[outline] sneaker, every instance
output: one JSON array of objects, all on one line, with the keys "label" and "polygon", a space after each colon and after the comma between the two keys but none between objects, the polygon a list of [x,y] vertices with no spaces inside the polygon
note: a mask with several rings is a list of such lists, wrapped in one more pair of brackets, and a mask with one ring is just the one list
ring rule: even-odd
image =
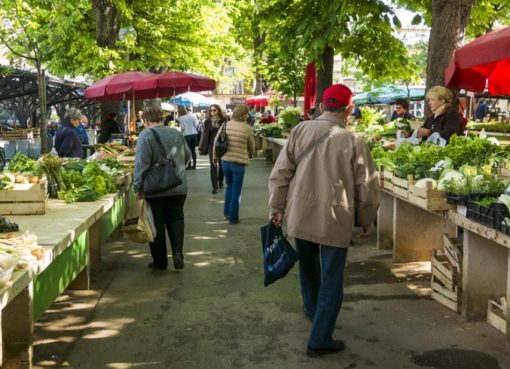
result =
[{"label": "sneaker", "polygon": [[309,346],[307,346],[306,355],[310,357],[317,357],[330,354],[336,353],[344,350],[346,347],[344,342],[340,340],[335,340],[333,346],[328,348],[312,348]]},{"label": "sneaker", "polygon": [[183,255],[180,253],[175,253],[173,256],[173,264],[175,269],[183,269],[184,267]]}]

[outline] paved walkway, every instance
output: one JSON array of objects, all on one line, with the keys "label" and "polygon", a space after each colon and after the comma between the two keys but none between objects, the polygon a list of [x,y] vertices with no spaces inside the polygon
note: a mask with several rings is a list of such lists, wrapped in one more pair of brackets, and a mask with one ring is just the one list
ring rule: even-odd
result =
[{"label": "paved walkway", "polygon": [[146,268],[150,259],[147,246],[132,243],[117,235],[105,247],[103,272],[95,277],[94,290],[65,294],[47,312],[35,329],[34,368],[119,369],[153,369],[280,368],[284,369],[377,368],[499,369],[510,368],[510,358],[505,351],[505,337],[485,322],[464,322],[462,318],[429,298],[416,296],[405,284],[423,282],[423,276],[409,280],[396,278],[390,273],[391,255],[388,251],[375,250],[375,239],[356,240],[349,252],[345,300],[337,325],[335,337],[346,341],[346,352],[318,359],[310,359],[305,356],[306,343],[311,324],[302,314],[296,267],[287,278],[270,287],[263,287],[259,227],[266,222],[267,180],[270,170],[263,159],[255,159],[247,169],[239,225],[228,225],[222,216],[222,193],[212,195],[207,161],[200,156],[198,170],[189,172],[190,189],[186,205],[185,270],[179,271],[154,272]]}]

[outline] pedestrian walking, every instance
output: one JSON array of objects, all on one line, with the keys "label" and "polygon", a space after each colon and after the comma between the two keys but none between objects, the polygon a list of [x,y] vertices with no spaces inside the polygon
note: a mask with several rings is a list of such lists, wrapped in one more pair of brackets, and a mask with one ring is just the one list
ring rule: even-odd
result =
[{"label": "pedestrian walking", "polygon": [[75,108],[70,108],[65,114],[64,121],[62,125],[58,127],[55,136],[55,149],[60,157],[83,158],[83,149],[78,130],[77,129],[81,122],[81,111]]},{"label": "pedestrian walking", "polygon": [[[232,119],[226,123],[226,135],[228,143],[228,150],[221,158],[221,163],[226,183],[226,187],[224,201],[224,216],[228,219],[230,224],[237,224],[239,221],[239,211],[241,199],[241,195],[245,173],[245,169],[254,153],[254,139],[252,129],[247,122],[249,110],[248,106],[240,104],[236,106],[232,114]],[[219,165],[219,158],[214,148],[213,156],[215,165]],[[222,130],[219,130],[214,141],[216,142]]]},{"label": "pedestrian walking", "polygon": [[222,166],[220,165],[215,165],[213,155],[213,148],[216,135],[222,126],[227,120],[226,116],[219,105],[214,104],[209,107],[207,117],[203,124],[202,134],[198,150],[201,155],[209,155],[210,167],[210,176],[212,187],[212,193],[216,194],[219,188],[223,188],[223,182],[224,178]]},{"label": "pedestrian walking", "polygon": [[[145,128],[140,134],[137,142],[133,186],[138,198],[145,197],[151,208],[153,215],[157,234],[153,242],[149,244],[153,261],[148,265],[151,269],[166,270],[168,262],[165,227],[171,244],[174,269],[184,269],[183,245],[184,239],[184,205],[188,191],[185,170],[186,164],[190,159],[191,154],[182,134],[176,129],[162,125],[163,115],[159,105],[155,104],[145,108],[143,112],[143,119]],[[154,164],[164,159],[164,155],[158,147],[158,137],[161,142],[175,163],[175,171],[182,180],[182,184],[170,190],[146,196],[143,192],[143,177],[145,172]]]},{"label": "pedestrian walking", "polygon": [[356,214],[365,236],[371,232],[379,203],[379,183],[369,149],[361,137],[346,128],[346,122],[353,110],[351,90],[345,85],[337,84],[331,86],[324,92],[320,108],[322,113],[318,118],[300,123],[293,129],[272,170],[269,181],[269,195],[270,217],[275,224],[280,225],[285,220],[288,234],[294,238],[299,256],[300,281],[304,313],[313,323],[306,351],[307,355],[313,357],[338,352],[346,348],[343,341],[333,339],[335,324],[343,301],[343,276],[347,253],[353,231]]},{"label": "pedestrian walking", "polygon": [[198,134],[197,130],[198,126],[198,122],[194,115],[193,115],[183,106],[178,106],[178,113],[179,117],[177,119],[178,122],[187,144],[191,152],[192,162],[187,163],[186,169],[196,169],[196,165],[197,157],[195,149],[197,145],[197,138]]}]

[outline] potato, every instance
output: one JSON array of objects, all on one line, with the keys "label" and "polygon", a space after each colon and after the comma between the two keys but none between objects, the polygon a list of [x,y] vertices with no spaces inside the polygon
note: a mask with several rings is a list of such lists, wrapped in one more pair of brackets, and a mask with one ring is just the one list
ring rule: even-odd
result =
[{"label": "potato", "polygon": [[35,184],[39,183],[39,177],[37,176],[34,176],[30,177],[30,178],[29,182]]},{"label": "potato", "polygon": [[23,176],[21,175],[17,175],[15,178],[15,183],[27,183],[27,179]]}]

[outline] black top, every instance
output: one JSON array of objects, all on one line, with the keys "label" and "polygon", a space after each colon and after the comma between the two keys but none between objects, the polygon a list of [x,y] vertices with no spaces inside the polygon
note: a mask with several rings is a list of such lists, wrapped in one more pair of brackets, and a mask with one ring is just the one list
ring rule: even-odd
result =
[{"label": "black top", "polygon": [[425,122],[422,127],[423,128],[431,129],[431,134],[437,132],[439,133],[442,138],[448,141],[453,134],[462,135],[463,133],[463,120],[461,115],[455,107],[449,106],[445,110],[442,114],[435,117],[433,115],[428,118]]},{"label": "black top", "polygon": [[107,143],[110,139],[112,134],[115,133],[121,133],[120,128],[118,124],[115,120],[111,119],[107,119],[102,125],[98,140],[99,141],[97,142],[102,144]]}]

